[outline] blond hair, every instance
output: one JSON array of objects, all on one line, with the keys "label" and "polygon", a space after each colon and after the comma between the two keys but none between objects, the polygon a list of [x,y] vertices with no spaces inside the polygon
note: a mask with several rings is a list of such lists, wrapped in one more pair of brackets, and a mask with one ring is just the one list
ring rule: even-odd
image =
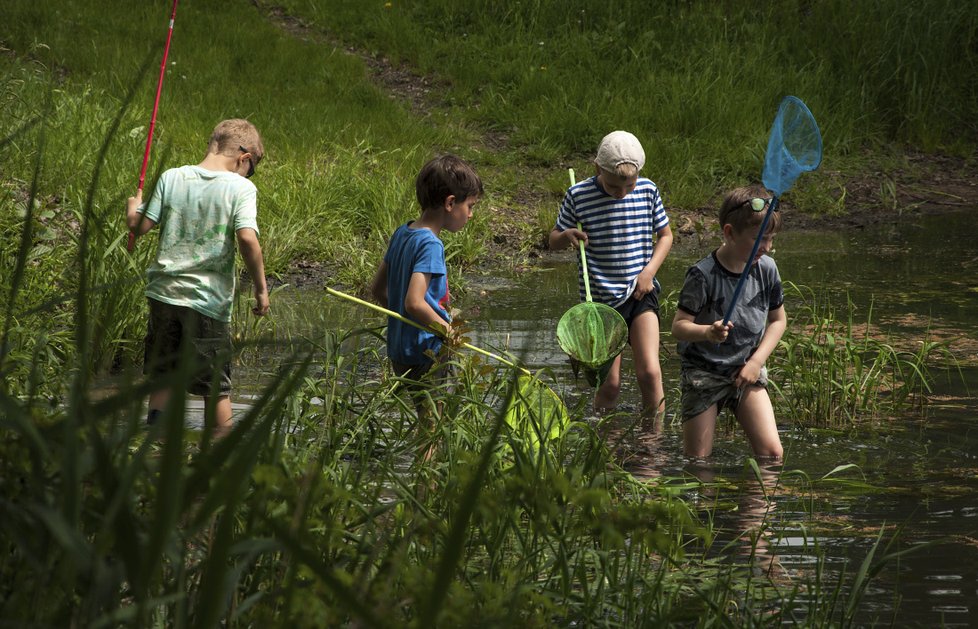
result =
[{"label": "blond hair", "polygon": [[607,170],[599,165],[602,171],[618,177],[622,179],[630,179],[638,176],[639,169],[635,164],[628,162],[622,162],[616,166],[614,170]]},{"label": "blond hair", "polygon": [[208,145],[208,152],[228,156],[237,154],[242,150],[250,153],[254,158],[253,164],[257,165],[263,158],[265,153],[260,135],[256,127],[246,119],[227,119],[217,124],[210,137]]}]

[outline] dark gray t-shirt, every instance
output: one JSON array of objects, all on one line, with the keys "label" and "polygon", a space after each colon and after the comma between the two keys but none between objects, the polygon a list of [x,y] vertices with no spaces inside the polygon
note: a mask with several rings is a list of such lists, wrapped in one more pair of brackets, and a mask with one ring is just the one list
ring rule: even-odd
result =
[{"label": "dark gray t-shirt", "polygon": [[[735,324],[724,343],[680,341],[677,346],[683,368],[701,369],[725,376],[732,375],[744,365],[758,345],[766,327],[769,312],[782,306],[784,302],[783,288],[775,261],[768,256],[762,256],[757,264],[752,264],[731,320]],[[723,319],[739,279],[739,274],[725,269],[718,260],[715,251],[688,268],[677,308],[695,317],[696,324],[710,324]]]}]

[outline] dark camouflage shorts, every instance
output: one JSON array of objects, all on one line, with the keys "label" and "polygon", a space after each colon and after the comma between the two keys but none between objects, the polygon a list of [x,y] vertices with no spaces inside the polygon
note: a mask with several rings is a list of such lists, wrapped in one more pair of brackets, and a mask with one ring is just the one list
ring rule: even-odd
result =
[{"label": "dark camouflage shorts", "polygon": [[[732,377],[719,375],[705,370],[683,367],[681,375],[681,409],[682,421],[686,421],[699,415],[716,403],[719,414],[724,408],[736,409],[744,390],[734,386]],[[767,387],[767,372],[766,367],[762,367],[758,380],[752,386]]]},{"label": "dark camouflage shorts", "polygon": [[[186,352],[186,364],[195,371],[187,392],[196,395],[229,395],[231,390],[231,344],[229,324],[204,315],[191,308],[168,304],[149,298],[149,323],[144,345],[144,374],[156,377],[172,373],[181,367],[181,360]],[[216,386],[212,393],[212,381]]]}]

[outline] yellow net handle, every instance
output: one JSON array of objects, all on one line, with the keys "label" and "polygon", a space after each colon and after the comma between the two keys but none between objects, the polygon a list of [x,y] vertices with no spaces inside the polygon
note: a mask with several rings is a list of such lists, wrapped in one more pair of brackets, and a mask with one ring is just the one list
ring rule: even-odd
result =
[{"label": "yellow net handle", "polygon": [[[429,328],[419,323],[381,306],[342,292],[329,287],[324,288],[328,294],[339,297],[369,308],[422,330],[428,331],[434,333],[440,337],[444,338],[443,331],[433,328]],[[528,375],[533,375],[528,370],[498,355],[467,343],[462,343],[461,346],[465,348],[496,360],[508,366],[519,370]]]}]

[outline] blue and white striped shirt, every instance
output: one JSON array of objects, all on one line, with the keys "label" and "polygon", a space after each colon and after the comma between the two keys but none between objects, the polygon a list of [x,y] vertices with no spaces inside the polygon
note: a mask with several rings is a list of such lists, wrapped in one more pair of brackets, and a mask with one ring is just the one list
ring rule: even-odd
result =
[{"label": "blue and white striped shirt", "polygon": [[[555,227],[559,232],[579,226],[588,235],[588,244],[585,251],[592,296],[593,300],[613,307],[624,303],[633,292],[637,276],[652,258],[656,234],[670,223],[656,185],[647,178],[639,178],[633,191],[622,199],[615,199],[598,186],[596,176],[576,184],[568,189],[561,204]],[[583,274],[579,272],[580,299],[585,300]]]}]

